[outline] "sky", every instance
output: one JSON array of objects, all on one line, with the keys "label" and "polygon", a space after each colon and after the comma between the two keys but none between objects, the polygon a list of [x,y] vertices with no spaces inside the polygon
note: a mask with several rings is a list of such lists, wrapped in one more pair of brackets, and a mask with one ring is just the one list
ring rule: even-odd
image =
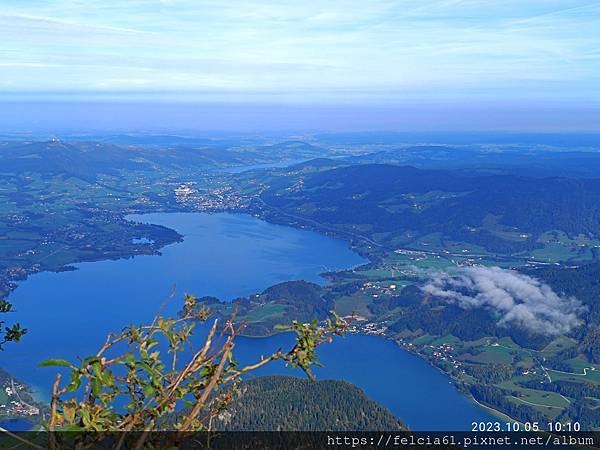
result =
[{"label": "sky", "polygon": [[376,105],[380,108],[399,108],[406,112],[418,108],[441,112],[439,105],[454,105],[480,112],[483,105],[495,105],[492,112],[529,110],[554,111],[547,128],[561,124],[556,110],[581,111],[585,128],[594,127],[600,102],[600,2],[577,0],[302,0],[266,1],[144,0],[2,0],[0,7],[0,101],[98,101],[241,102],[256,104]]}]

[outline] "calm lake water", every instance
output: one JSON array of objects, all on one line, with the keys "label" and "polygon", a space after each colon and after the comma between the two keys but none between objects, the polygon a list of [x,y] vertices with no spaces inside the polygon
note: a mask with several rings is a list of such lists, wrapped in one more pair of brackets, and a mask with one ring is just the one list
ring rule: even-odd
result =
[{"label": "calm lake water", "polygon": [[[120,329],[123,325],[150,321],[175,285],[178,293],[163,313],[176,314],[181,305],[179,301],[184,292],[230,299],[259,291],[277,282],[299,279],[325,283],[318,273],[359,265],[365,261],[347,247],[346,243],[311,232],[270,224],[246,215],[170,213],[134,216],[130,219],[168,226],[184,235],[184,241],[164,248],[161,256],[141,256],[129,259],[77,264],[77,271],[35,274],[9,296],[18,310],[15,316],[31,330],[21,344],[10,346],[1,354],[0,366],[34,386],[43,397],[47,396],[55,370],[35,367],[38,362],[53,357],[72,359],[86,356],[99,348],[108,332]],[[387,340],[372,336],[351,335],[324,347],[321,352],[321,362],[326,365],[317,372],[321,378],[343,379],[355,383],[372,398],[384,404],[414,429],[468,429],[471,421],[490,419],[488,414],[457,392],[446,377],[417,357],[406,352]],[[259,355],[269,353],[292,342],[292,335],[279,335],[260,339],[242,338],[236,347],[240,361],[250,361]],[[291,373],[280,365],[264,369],[263,373]]]},{"label": "calm lake water", "polygon": [[25,420],[17,419],[11,419],[1,422],[0,421],[0,426],[5,429],[12,432],[25,431],[31,430],[33,424]]}]

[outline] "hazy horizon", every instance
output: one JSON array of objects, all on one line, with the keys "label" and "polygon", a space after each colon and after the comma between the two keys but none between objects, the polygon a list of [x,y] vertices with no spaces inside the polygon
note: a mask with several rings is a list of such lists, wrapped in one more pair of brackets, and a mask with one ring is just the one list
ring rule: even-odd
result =
[{"label": "hazy horizon", "polygon": [[38,126],[101,129],[106,128],[224,130],[425,130],[589,131],[600,130],[600,3],[583,0],[545,0],[492,2],[475,0],[290,1],[263,0],[223,2],[180,0],[141,0],[136,2],[56,0],[10,0],[3,2],[0,17],[0,114],[4,128],[23,130]]},{"label": "hazy horizon", "polygon": [[600,132],[600,108],[588,107],[584,109],[576,105],[532,105],[528,107],[512,104],[441,104],[363,105],[350,103],[334,105],[320,104],[211,102],[213,103],[138,101],[94,101],[80,102],[41,101],[16,102],[0,102],[0,118],[3,132],[56,132],[63,131],[168,132],[172,133],[195,132],[345,132],[349,131],[374,132],[386,131],[415,132],[513,132],[521,133]]}]

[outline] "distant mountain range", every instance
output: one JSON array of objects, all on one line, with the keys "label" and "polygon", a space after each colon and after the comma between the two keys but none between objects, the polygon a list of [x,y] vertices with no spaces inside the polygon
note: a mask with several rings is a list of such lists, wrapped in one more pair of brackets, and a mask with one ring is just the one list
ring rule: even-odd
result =
[{"label": "distant mountain range", "polygon": [[574,151],[567,149],[554,149],[518,146],[497,148],[459,147],[447,145],[419,145],[415,146],[399,146],[347,158],[346,161],[356,164],[375,163],[413,166],[418,168],[427,169],[461,170],[465,173],[494,174],[508,174],[537,177],[562,176],[567,177],[596,178],[600,172],[600,152],[591,150],[587,151]]},{"label": "distant mountain range", "polygon": [[287,141],[266,145],[262,140],[246,147],[219,141],[156,138],[156,140],[125,136],[115,140],[119,145],[107,142],[88,142],[64,141],[57,139],[40,142],[20,142],[10,141],[0,142],[0,174],[20,174],[30,172],[79,178],[93,183],[100,174],[116,175],[120,170],[135,171],[148,171],[158,169],[175,169],[192,171],[203,170],[211,170],[227,167],[279,162],[283,159],[315,158],[323,155],[326,151],[319,147],[299,141]]}]

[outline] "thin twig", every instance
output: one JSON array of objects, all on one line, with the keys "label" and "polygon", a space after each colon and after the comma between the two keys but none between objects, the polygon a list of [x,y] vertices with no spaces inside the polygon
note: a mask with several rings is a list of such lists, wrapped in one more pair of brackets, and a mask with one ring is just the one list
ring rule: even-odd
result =
[{"label": "thin twig", "polygon": [[59,390],[58,386],[62,377],[61,373],[58,373],[54,382],[52,391],[51,406],[49,425],[49,432],[55,432],[57,409],[59,397]]},{"label": "thin twig", "polygon": [[225,350],[222,355],[220,362],[208,385],[204,390],[201,396],[198,400],[180,428],[180,432],[187,431],[202,409],[204,404],[220,378],[222,372],[226,361],[234,345],[231,338],[224,345]]}]

